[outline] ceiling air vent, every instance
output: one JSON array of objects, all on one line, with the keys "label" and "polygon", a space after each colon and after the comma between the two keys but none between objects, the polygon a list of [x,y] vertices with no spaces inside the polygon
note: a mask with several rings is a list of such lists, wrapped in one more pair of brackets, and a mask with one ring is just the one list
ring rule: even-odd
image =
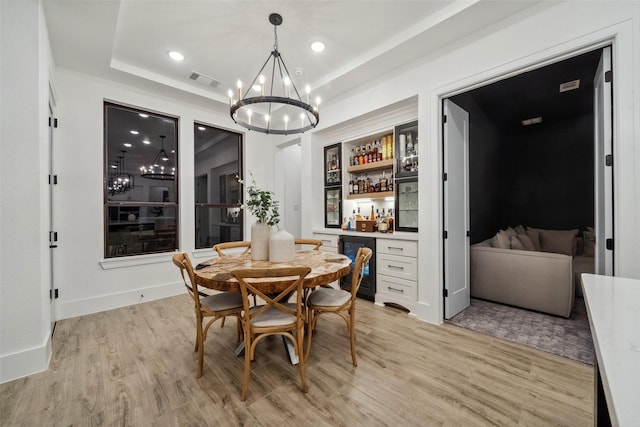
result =
[{"label": "ceiling air vent", "polygon": [[219,86],[221,82],[213,78],[197,72],[193,71],[189,77],[190,79],[202,84],[208,86],[215,88]]},{"label": "ceiling air vent", "polygon": [[559,87],[559,91],[560,93],[573,90],[578,89],[580,85],[580,80],[578,79],[576,80],[570,81],[562,83]]}]

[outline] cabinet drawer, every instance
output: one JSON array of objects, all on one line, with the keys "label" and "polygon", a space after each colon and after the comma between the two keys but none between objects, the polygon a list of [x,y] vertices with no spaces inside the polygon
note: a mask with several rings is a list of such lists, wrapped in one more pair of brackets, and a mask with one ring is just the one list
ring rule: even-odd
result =
[{"label": "cabinet drawer", "polygon": [[391,295],[398,297],[408,298],[410,302],[414,302],[417,298],[417,282],[379,274],[377,277],[376,292],[384,294]]},{"label": "cabinet drawer", "polygon": [[326,247],[337,248],[338,246],[338,235],[319,233],[313,233],[313,238],[316,239],[321,240],[323,244],[321,248]]},{"label": "cabinet drawer", "polygon": [[400,240],[384,239],[377,239],[376,244],[376,249],[378,253],[398,255],[412,257],[417,257],[417,242],[415,241]]},{"label": "cabinet drawer", "polygon": [[378,253],[376,258],[377,264],[377,273],[407,280],[417,281],[417,258],[379,253]]}]

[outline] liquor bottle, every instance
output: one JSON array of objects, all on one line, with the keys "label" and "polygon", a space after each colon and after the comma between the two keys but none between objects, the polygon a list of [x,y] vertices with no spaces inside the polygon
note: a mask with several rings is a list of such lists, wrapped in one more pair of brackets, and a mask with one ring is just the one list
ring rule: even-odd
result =
[{"label": "liquor bottle", "polygon": [[392,172],[391,177],[388,181],[387,186],[388,190],[386,191],[393,191],[394,185],[393,174]]},{"label": "liquor bottle", "polygon": [[412,156],[414,153],[414,145],[412,140],[412,136],[410,132],[408,132],[407,135],[407,142],[406,146],[407,156]]},{"label": "liquor bottle", "polygon": [[355,154],[355,150],[353,147],[351,150],[351,156],[349,160],[349,165],[352,166],[354,165]]},{"label": "liquor bottle", "polygon": [[367,175],[366,182],[366,188],[365,192],[368,193],[374,192],[373,191],[373,187],[371,178]]},{"label": "liquor bottle", "polygon": [[375,221],[374,205],[371,205],[371,213],[369,217],[370,222],[371,221]]},{"label": "liquor bottle", "polygon": [[360,213],[360,207],[357,208],[356,221],[361,221],[362,219],[362,217]]},{"label": "liquor bottle", "polygon": [[387,233],[393,233],[394,231],[394,219],[392,210],[390,207],[389,212],[389,223]]},{"label": "liquor bottle", "polygon": [[393,134],[392,134],[388,136],[389,146],[389,159],[393,159],[394,157],[394,143]]},{"label": "liquor bottle", "polygon": [[353,176],[351,176],[351,178],[349,182],[349,193],[350,195],[354,194],[353,191],[354,186],[353,183]]},{"label": "liquor bottle", "polygon": [[386,137],[384,137],[381,139],[382,155],[382,160],[386,160],[387,158],[387,150]]},{"label": "liquor bottle", "polygon": [[374,145],[373,152],[374,158],[376,162],[379,161],[379,157],[378,140],[374,141]]},{"label": "liquor bottle", "polygon": [[357,179],[354,179],[353,182],[353,194],[358,194],[358,184]]},{"label": "liquor bottle", "polygon": [[343,231],[347,231],[348,229],[348,224],[347,217],[344,217],[343,220],[343,224],[342,222],[341,228]]},{"label": "liquor bottle", "polygon": [[360,165],[364,164],[363,157],[362,147],[359,147],[358,150],[358,165]]},{"label": "liquor bottle", "polygon": [[382,172],[382,177],[380,181],[380,191],[382,192],[386,192],[387,190],[387,180],[385,175],[385,171]]}]

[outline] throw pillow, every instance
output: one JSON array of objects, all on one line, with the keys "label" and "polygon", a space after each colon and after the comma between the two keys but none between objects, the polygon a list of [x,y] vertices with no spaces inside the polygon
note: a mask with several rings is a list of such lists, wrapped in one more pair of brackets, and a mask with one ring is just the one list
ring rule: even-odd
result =
[{"label": "throw pillow", "polygon": [[518,236],[511,236],[510,239],[511,249],[518,250],[525,250],[525,248],[524,246],[519,239]]},{"label": "throw pillow", "polygon": [[507,235],[506,236],[510,238],[514,236],[517,236],[517,232],[512,228],[510,226],[503,232]]},{"label": "throw pillow", "polygon": [[526,234],[526,229],[521,225],[519,225],[514,228],[515,232],[516,230],[517,235]]},{"label": "throw pillow", "polygon": [[527,227],[526,233],[532,242],[534,246],[536,251],[541,251],[540,237],[539,232],[541,230],[535,228]]},{"label": "throw pillow", "polygon": [[595,235],[593,231],[585,231],[583,232],[584,242],[584,256],[588,256],[592,257],[595,256]]},{"label": "throw pillow", "polygon": [[501,230],[493,237],[490,243],[492,247],[504,249],[511,249],[511,247],[510,238],[507,236],[505,231]]},{"label": "throw pillow", "polygon": [[[523,233],[524,234],[518,234],[517,238],[520,242],[524,248],[524,250],[532,251],[536,251],[535,245],[534,244],[528,235]],[[513,244],[512,242],[512,246],[513,248]]]},{"label": "throw pillow", "polygon": [[578,233],[578,228],[573,230],[539,230],[541,250],[544,252],[558,253],[573,256],[575,249],[575,239]]}]

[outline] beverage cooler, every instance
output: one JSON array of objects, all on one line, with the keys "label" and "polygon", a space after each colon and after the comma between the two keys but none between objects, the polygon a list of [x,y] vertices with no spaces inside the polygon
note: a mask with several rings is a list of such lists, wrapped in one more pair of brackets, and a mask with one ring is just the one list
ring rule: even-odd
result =
[{"label": "beverage cooler", "polygon": [[[339,252],[345,255],[351,259],[352,269],[355,264],[355,258],[360,247],[367,247],[371,249],[373,253],[371,258],[365,267],[364,274],[357,296],[366,299],[373,301],[375,299],[376,287],[376,269],[375,238],[371,237],[349,236],[341,235],[339,238]],[[350,290],[351,284],[352,272],[342,277],[340,284],[341,289]]]}]

